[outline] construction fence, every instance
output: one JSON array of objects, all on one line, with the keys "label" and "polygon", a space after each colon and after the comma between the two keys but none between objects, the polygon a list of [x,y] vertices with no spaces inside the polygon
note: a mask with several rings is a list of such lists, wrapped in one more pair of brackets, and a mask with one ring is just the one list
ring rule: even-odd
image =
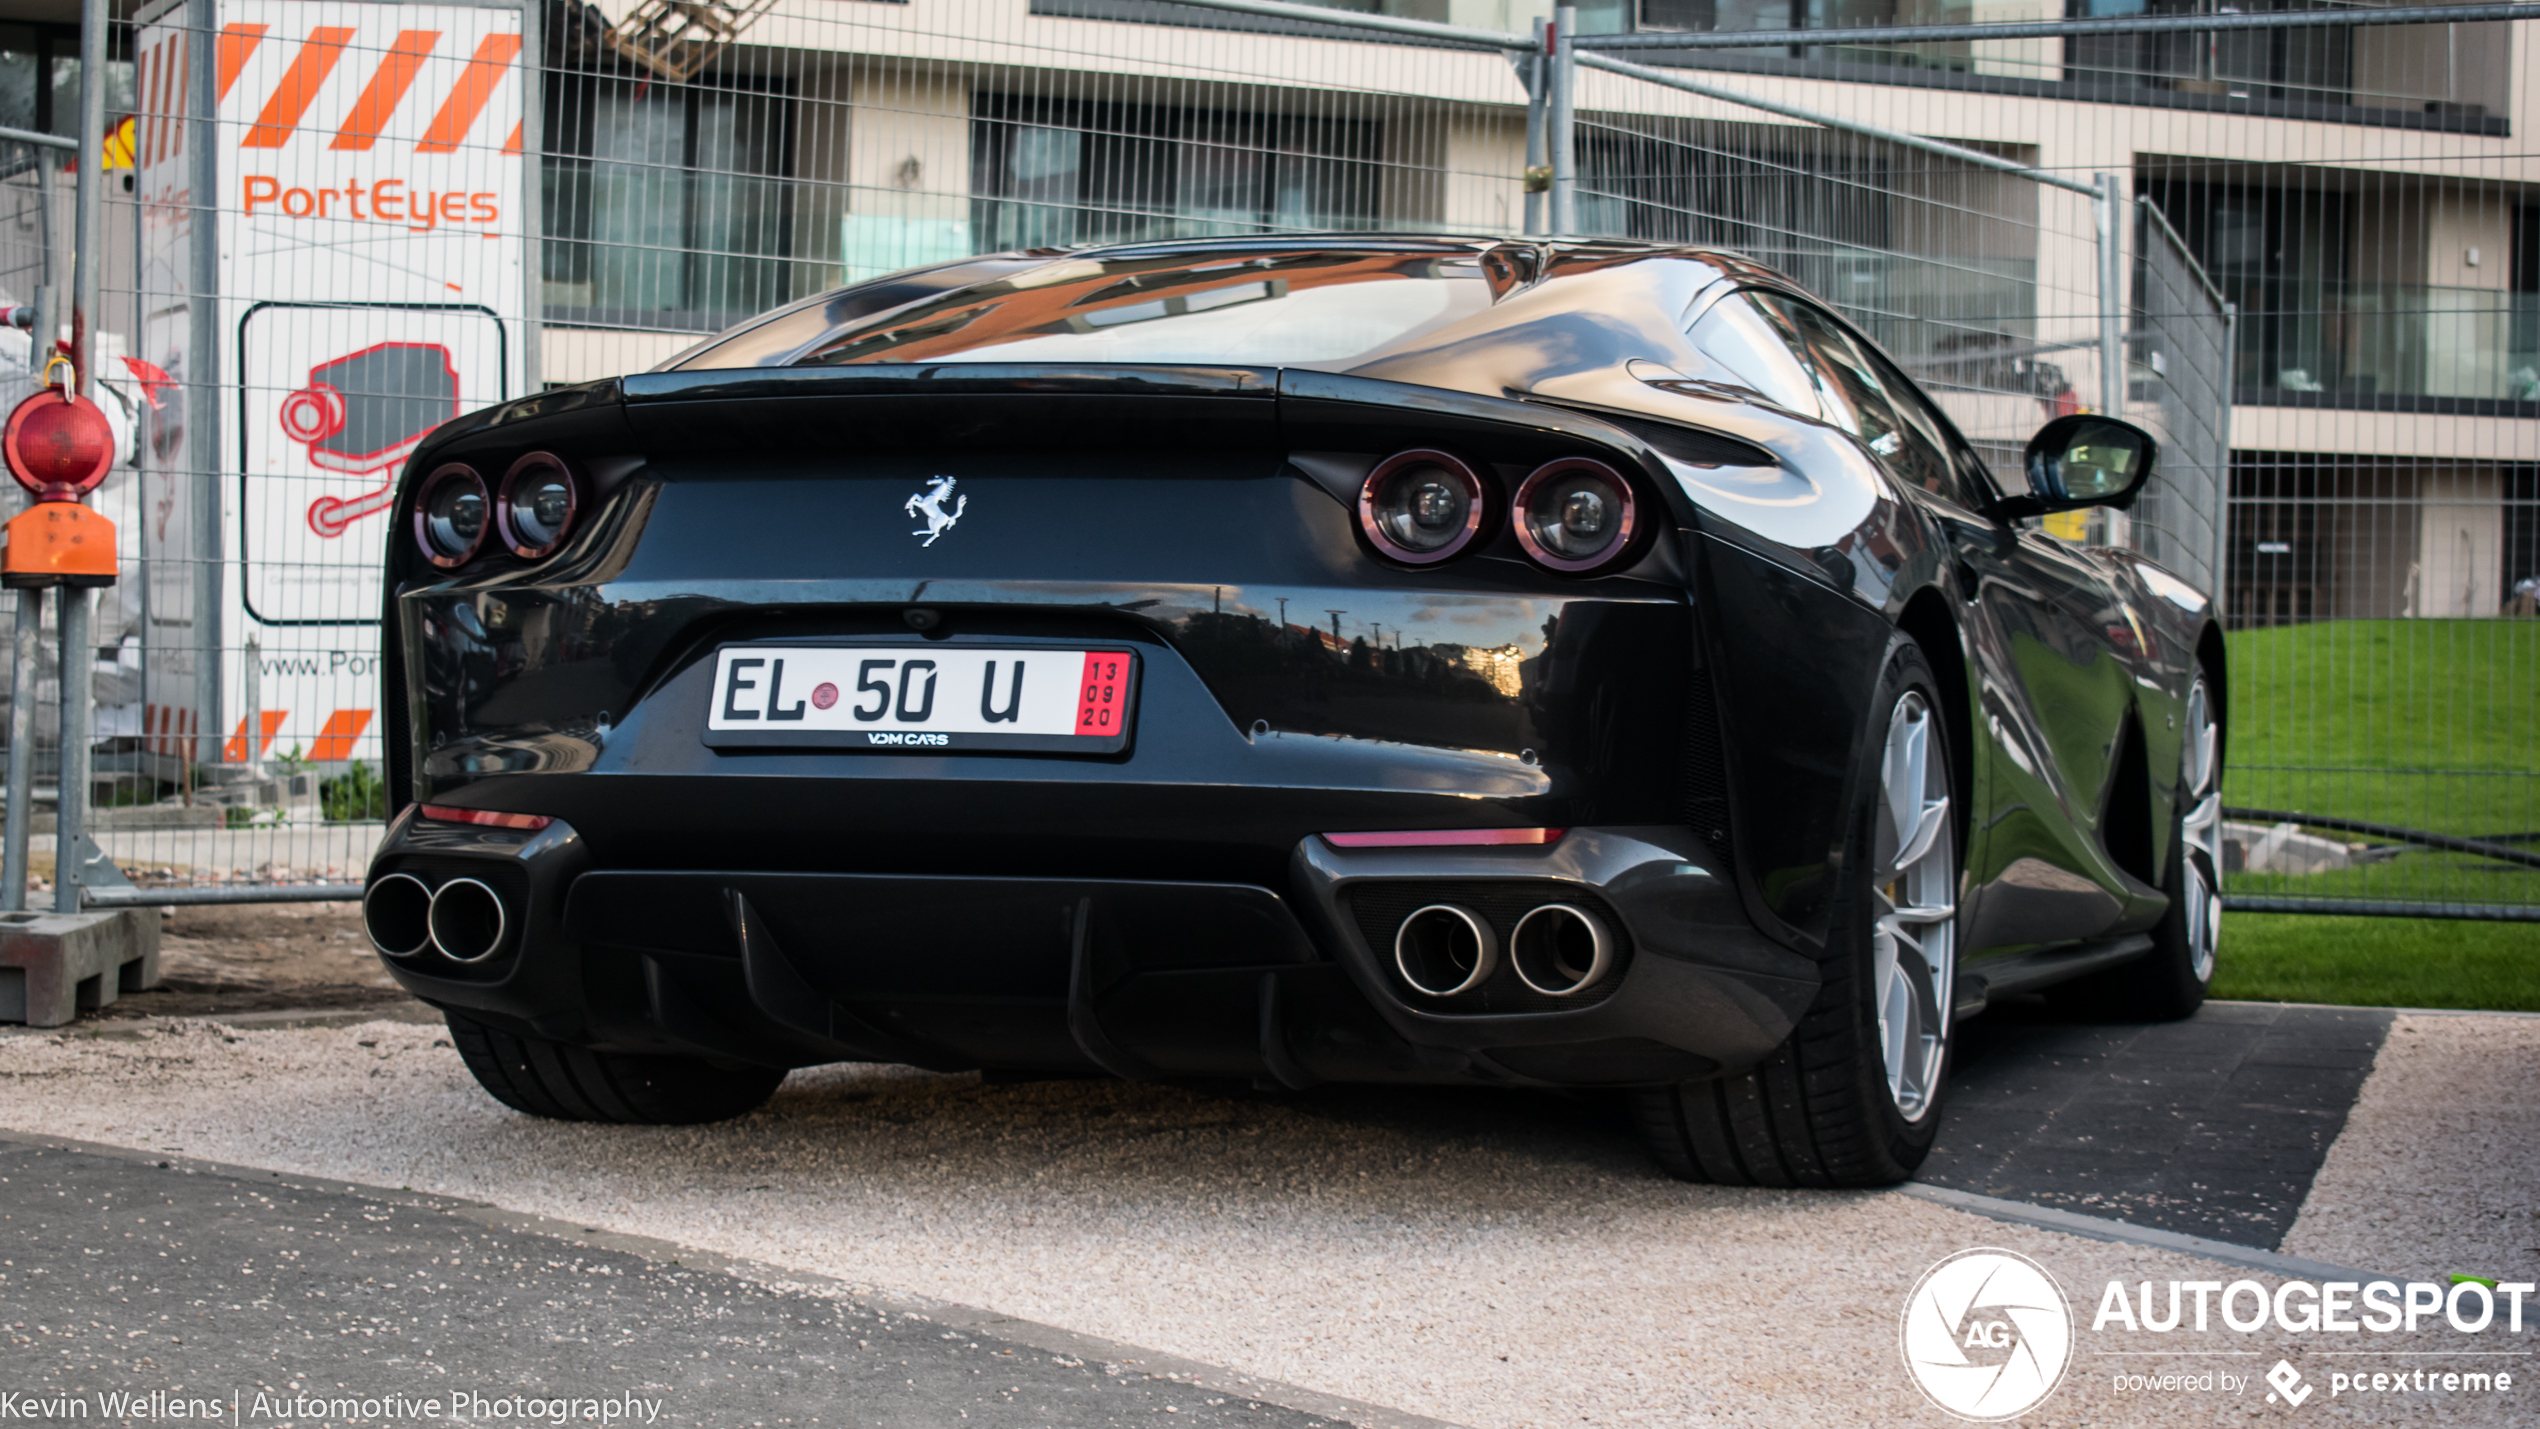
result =
[{"label": "construction fence", "polygon": [[[2134,547],[2225,603],[2233,634],[2234,804],[2285,814],[2248,833],[2232,896],[2540,917],[2540,891],[2468,854],[2367,834],[2326,838],[2319,817],[2463,839],[2540,823],[2506,795],[2471,819],[2436,795],[2456,756],[2526,770],[2531,669],[2481,664],[2475,709],[2429,686],[2388,693],[2378,753],[2307,741],[2335,641],[2518,643],[2506,565],[2540,566],[2540,523],[2486,514],[2532,498],[2509,472],[2540,469],[2525,421],[2492,452],[2402,472],[2402,388],[2495,379],[2479,402],[2540,404],[2505,378],[2528,323],[2443,325],[2485,303],[2515,313],[2524,261],[2519,216],[2486,261],[2517,284],[2442,299],[2375,287],[2370,319],[2301,323],[2288,309],[2357,292],[2358,264],[2425,260],[2433,239],[2377,236],[2434,192],[2513,215],[2518,164],[2465,94],[2502,81],[2460,61],[2452,23],[2388,27],[2368,50],[2296,13],[2260,31],[2063,34],[2056,25],[1779,36],[1733,32],[1708,6],[1555,12],[1541,5],[1289,4],[1276,0],[736,0],[736,4],[359,4],[325,0],[162,0],[111,31],[98,295],[83,341],[125,455],[98,502],[124,534],[122,580],[92,600],[86,831],[70,903],[346,896],[380,834],[379,569],[391,482],[422,434],[456,413],[540,388],[643,370],[767,308],[907,267],[997,249],[1228,234],[1401,231],[1622,237],[1730,248],[1785,270],[1874,336],[2004,471],[2042,420],[2079,409],[2118,411],[2163,437],[2160,482],[2130,513],[2055,522],[2062,538]],[[2410,508],[2411,542],[2500,530],[2494,554],[2417,578],[2469,591],[2387,612],[2283,593],[2251,524],[2348,521],[2377,502]],[[61,152],[2,145],[0,305],[60,284],[77,174]],[[2398,417],[2400,439],[2319,456],[2233,422],[2255,393],[2252,342],[2273,356],[2267,380],[2344,419]],[[26,701],[35,876],[57,879],[43,830],[58,788],[61,670],[39,659]],[[2345,253],[2337,287],[2236,279],[2244,250],[2278,233]],[[2249,229],[2295,170],[2338,192],[2340,229]],[[2311,147],[2260,162],[2232,147],[2253,114]],[[2460,330],[2494,356],[2389,356]],[[2332,842],[2345,862],[2314,873],[2289,861]],[[40,65],[33,112],[62,113]],[[58,597],[35,644],[56,647]]]}]

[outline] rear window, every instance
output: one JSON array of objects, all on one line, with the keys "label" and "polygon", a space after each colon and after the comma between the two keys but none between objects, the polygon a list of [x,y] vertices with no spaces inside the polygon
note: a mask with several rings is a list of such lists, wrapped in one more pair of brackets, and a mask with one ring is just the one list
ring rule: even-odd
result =
[{"label": "rear window", "polygon": [[1315,252],[1057,260],[1009,277],[956,289],[916,305],[837,326],[793,359],[793,366],[928,362],[1191,364],[1346,366],[1378,355],[1489,308],[1493,297],[1477,259],[1426,252]]}]

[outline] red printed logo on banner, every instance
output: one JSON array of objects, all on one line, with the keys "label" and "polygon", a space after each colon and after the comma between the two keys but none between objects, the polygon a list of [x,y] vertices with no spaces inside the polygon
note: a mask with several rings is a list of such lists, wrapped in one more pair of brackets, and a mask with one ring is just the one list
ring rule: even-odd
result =
[{"label": "red printed logo on banner", "polygon": [[1126,652],[1096,652],[1086,654],[1081,684],[1075,733],[1079,735],[1112,736],[1122,732],[1130,657]]}]

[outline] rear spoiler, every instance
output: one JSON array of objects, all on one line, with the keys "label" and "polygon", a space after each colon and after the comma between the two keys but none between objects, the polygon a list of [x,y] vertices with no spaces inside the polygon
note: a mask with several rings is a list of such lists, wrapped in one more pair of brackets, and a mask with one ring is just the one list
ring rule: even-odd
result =
[{"label": "rear spoiler", "polygon": [[[1574,409],[1408,383],[1291,368],[1137,365],[938,364],[732,369],[651,373],[621,379],[627,421],[652,450],[728,447],[740,432],[752,447],[814,445],[834,450],[844,434],[867,446],[930,445],[947,441],[1062,446],[1083,442],[1135,446],[1260,444],[1286,448],[1419,445],[1463,438],[1485,452],[1543,444],[1593,444],[1642,467],[1661,487],[1673,485],[1645,437],[1625,425]],[[769,402],[786,403],[786,422],[771,430]]]}]

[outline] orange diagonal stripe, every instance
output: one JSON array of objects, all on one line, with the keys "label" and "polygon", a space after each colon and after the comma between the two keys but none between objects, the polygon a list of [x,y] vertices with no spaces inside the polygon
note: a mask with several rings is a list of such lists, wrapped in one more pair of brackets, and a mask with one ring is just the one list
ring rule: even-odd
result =
[{"label": "orange diagonal stripe", "polygon": [[162,157],[161,146],[164,133],[165,93],[163,86],[163,53],[166,47],[165,42],[142,52],[139,66],[143,129],[137,166],[153,165]]},{"label": "orange diagonal stripe", "polygon": [[401,32],[330,145],[331,150],[367,151],[374,145],[389,118],[410,87],[421,64],[438,41],[440,31],[410,30]]},{"label": "orange diagonal stripe", "polygon": [[481,40],[460,80],[432,122],[417,151],[424,153],[454,152],[490,98],[493,90],[522,47],[519,34],[494,34]]},{"label": "orange diagonal stripe", "polygon": [[312,31],[254,125],[241,142],[241,148],[279,148],[286,142],[340,58],[344,46],[356,32],[352,27],[319,27]]},{"label": "orange diagonal stripe", "polygon": [[181,40],[170,41],[168,48],[173,54],[175,74],[169,93],[165,125],[166,139],[163,157],[173,158],[183,153],[185,116],[191,106],[186,90],[191,48]]},{"label": "orange diagonal stripe", "polygon": [[181,149],[179,124],[184,105],[183,82],[188,46],[182,35],[165,41],[151,51],[146,147],[153,164],[174,157]]},{"label": "orange diagonal stripe", "polygon": [[327,762],[347,760],[353,757],[353,748],[373,716],[370,709],[337,709],[330,714],[308,757],[313,762]]},{"label": "orange diagonal stripe", "polygon": [[[283,723],[288,711],[266,710],[260,711],[258,753],[269,751]],[[242,715],[237,730],[224,746],[224,761],[232,763],[244,762],[250,757],[247,750],[247,721]]]},{"label": "orange diagonal stripe", "polygon": [[224,100],[268,29],[265,24],[232,24],[225,27],[219,38],[216,101]]},{"label": "orange diagonal stripe", "polygon": [[525,121],[517,121],[501,151],[506,154],[518,154],[522,152]]}]

